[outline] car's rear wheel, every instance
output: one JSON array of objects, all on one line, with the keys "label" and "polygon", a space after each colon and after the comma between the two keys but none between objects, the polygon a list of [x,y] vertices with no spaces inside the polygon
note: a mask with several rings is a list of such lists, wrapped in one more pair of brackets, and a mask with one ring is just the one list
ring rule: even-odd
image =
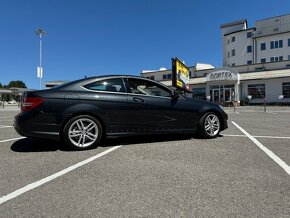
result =
[{"label": "car's rear wheel", "polygon": [[214,138],[218,136],[220,132],[221,128],[221,124],[219,116],[213,112],[207,112],[209,113],[205,113],[201,118],[199,124],[199,131],[200,135],[204,138]]},{"label": "car's rear wheel", "polygon": [[70,119],[66,124],[63,131],[63,138],[67,146],[75,150],[83,150],[90,149],[96,147],[101,139],[102,135],[102,126],[99,121],[95,118],[91,116],[87,115],[80,115]]}]

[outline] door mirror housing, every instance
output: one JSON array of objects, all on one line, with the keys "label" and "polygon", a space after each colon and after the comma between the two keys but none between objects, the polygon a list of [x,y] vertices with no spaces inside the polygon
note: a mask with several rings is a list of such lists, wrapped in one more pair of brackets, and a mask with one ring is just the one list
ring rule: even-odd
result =
[{"label": "door mirror housing", "polygon": [[172,99],[178,99],[179,98],[179,94],[178,91],[174,90],[172,93]]}]

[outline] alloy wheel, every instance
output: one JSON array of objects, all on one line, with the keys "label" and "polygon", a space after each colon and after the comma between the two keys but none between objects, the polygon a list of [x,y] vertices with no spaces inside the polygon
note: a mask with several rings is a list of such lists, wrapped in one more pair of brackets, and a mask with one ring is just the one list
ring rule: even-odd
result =
[{"label": "alloy wheel", "polygon": [[212,137],[216,136],[219,132],[220,128],[220,122],[218,117],[214,114],[210,114],[205,118],[204,127],[204,128],[207,134]]},{"label": "alloy wheel", "polygon": [[82,118],[75,120],[70,126],[68,132],[68,137],[71,143],[77,147],[82,148],[88,147],[95,143],[98,138],[99,132],[98,126],[93,120],[86,118]]}]

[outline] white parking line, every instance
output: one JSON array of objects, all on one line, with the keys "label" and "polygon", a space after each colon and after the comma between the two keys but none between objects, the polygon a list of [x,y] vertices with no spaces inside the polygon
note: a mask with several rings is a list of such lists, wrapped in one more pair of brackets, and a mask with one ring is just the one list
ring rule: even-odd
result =
[{"label": "white parking line", "polygon": [[[290,139],[290,137],[278,136],[252,136],[255,138],[262,138],[277,139]],[[248,137],[245,135],[236,135],[226,134],[222,134],[222,136],[231,137]]]},{"label": "white parking line", "polygon": [[273,111],[271,112],[278,113],[290,113],[290,111]]},{"label": "white parking line", "polygon": [[122,146],[116,146],[107,150],[92,157],[78,163],[47,177],[30,184],[27,185],[7,195],[0,198],[0,205],[8,201],[21,195],[38,187],[53,180],[66,174],[78,168],[95,160],[117,149],[121,147]]},{"label": "white parking line", "polygon": [[271,112],[267,112],[265,113],[276,115],[278,113]]},{"label": "white parking line", "polygon": [[0,128],[12,128],[13,126],[0,125]]},{"label": "white parking line", "polygon": [[26,137],[18,137],[20,138],[16,138],[8,139],[0,141],[0,143],[6,142],[13,141],[25,138]]},{"label": "white parking line", "polygon": [[233,121],[231,122],[241,131],[252,141],[263,151],[272,159],[281,167],[285,170],[288,175],[290,175],[290,167],[281,159],[270,150],[267,148],[245,130]]}]

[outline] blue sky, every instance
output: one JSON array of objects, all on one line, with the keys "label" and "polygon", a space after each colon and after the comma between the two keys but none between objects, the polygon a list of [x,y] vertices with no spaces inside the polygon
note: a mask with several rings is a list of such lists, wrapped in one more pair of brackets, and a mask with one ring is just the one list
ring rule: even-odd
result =
[{"label": "blue sky", "polygon": [[0,0],[0,83],[7,84],[12,80],[23,80],[29,88],[39,89],[39,81],[36,75],[36,69],[39,62],[39,39],[34,33],[38,27],[43,28],[47,33],[43,40],[43,64],[44,74],[43,81],[60,80],[73,80],[89,76],[108,74],[128,74],[139,75],[142,70],[153,70],[162,67],[171,68],[171,57],[178,57],[185,61],[187,65],[192,66],[197,62],[209,63],[220,67],[222,63],[221,38],[220,28],[221,24],[246,18],[250,27],[254,26],[255,21],[266,18],[290,13],[290,0],[284,0],[182,0],[55,0]]}]

